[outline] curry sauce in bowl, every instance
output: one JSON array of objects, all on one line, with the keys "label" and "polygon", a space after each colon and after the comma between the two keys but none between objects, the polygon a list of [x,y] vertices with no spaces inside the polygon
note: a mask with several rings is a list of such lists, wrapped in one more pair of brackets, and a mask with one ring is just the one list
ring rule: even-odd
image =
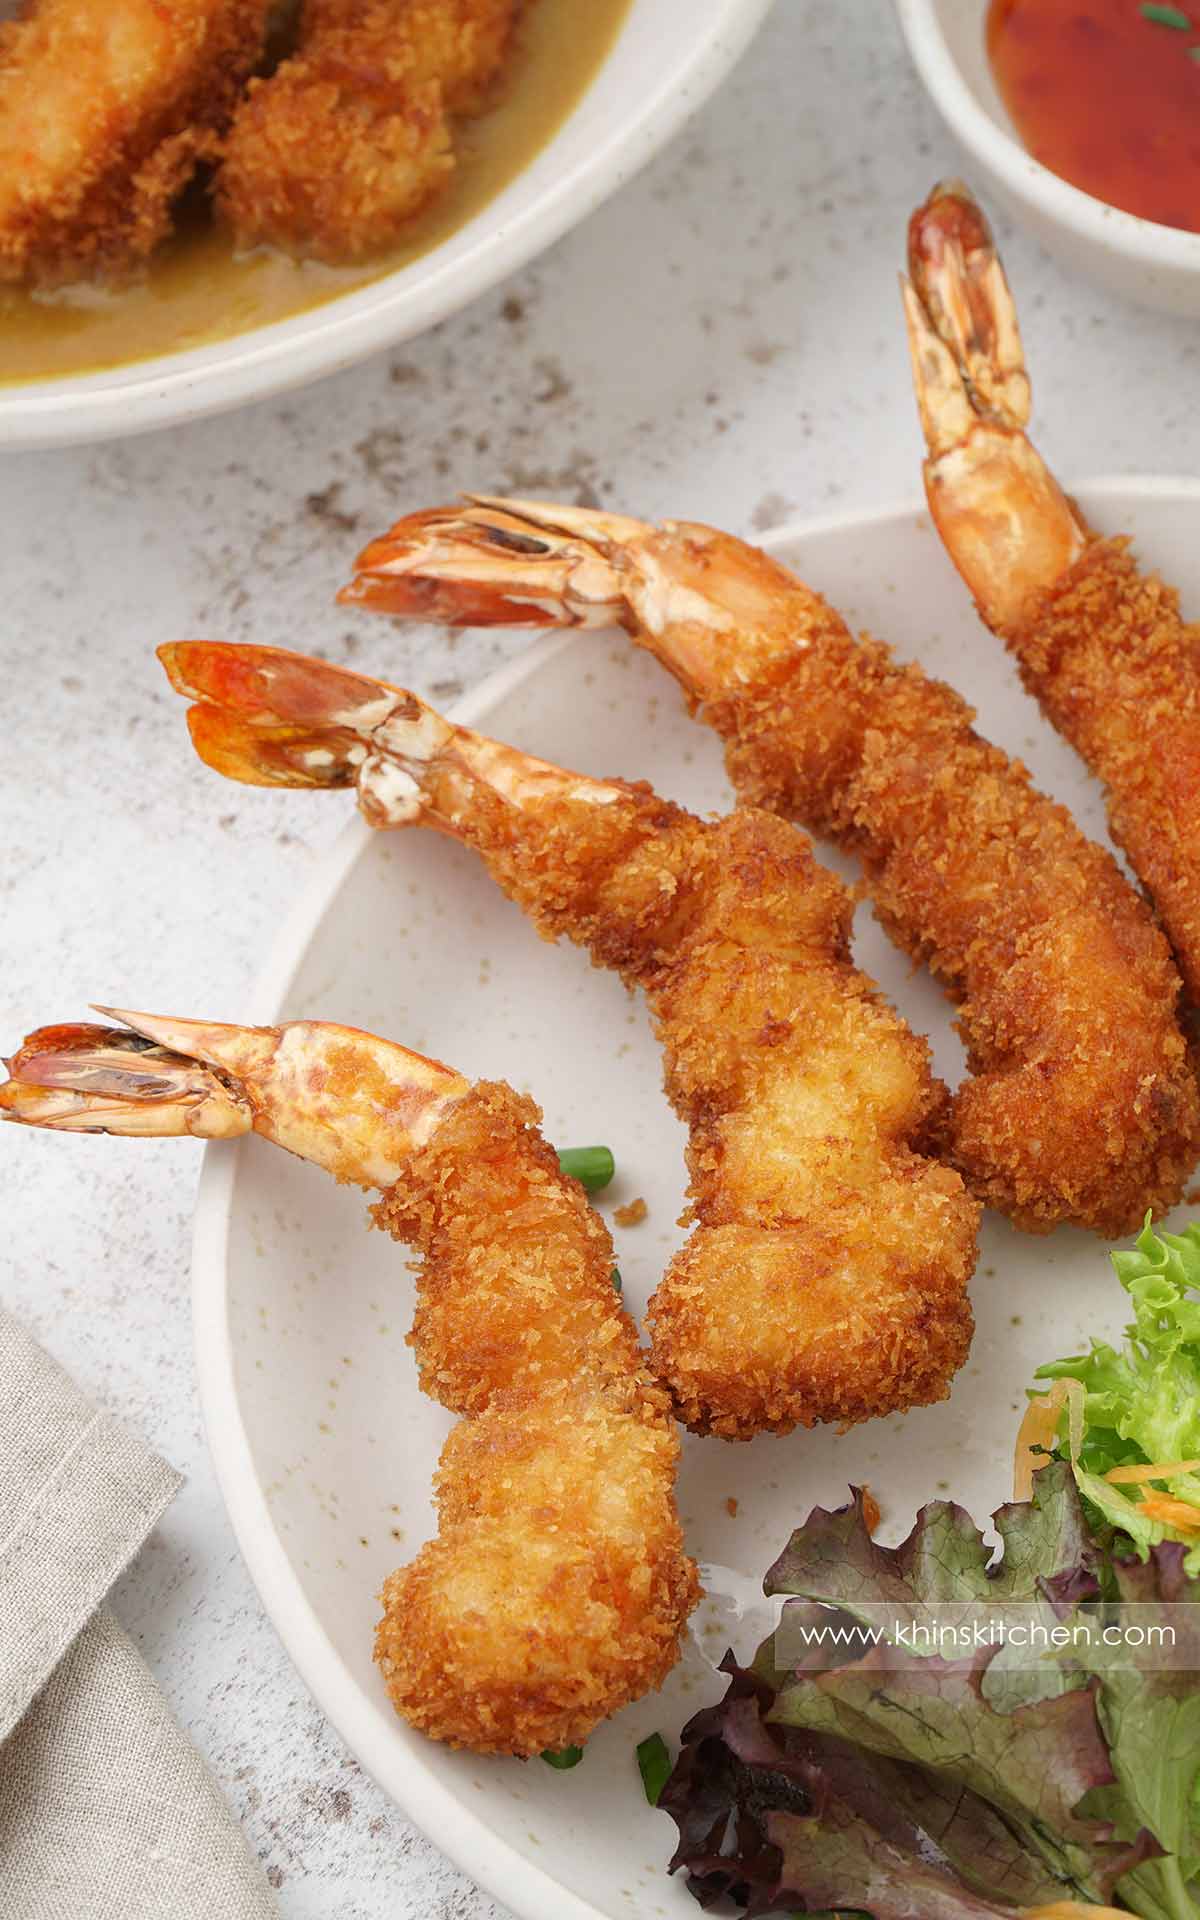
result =
[{"label": "curry sauce in bowl", "polygon": [[342,266],[295,257],[267,245],[240,252],[228,227],[214,219],[208,196],[198,189],[186,195],[175,230],[128,285],[82,283],[42,293],[0,286],[0,379],[29,381],[89,373],[222,340],[296,315],[372,283],[422,258],[487,206],[549,141],[580,98],[613,44],[630,0],[532,0],[523,16],[493,104],[460,127],[455,145],[456,165],[447,188],[414,217],[402,242],[380,257]]},{"label": "curry sauce in bowl", "polygon": [[177,230],[130,285],[74,285],[43,292],[0,290],[0,445],[29,446],[69,443],[145,430],[265,397],[334,371],[442,320],[546,247],[643,165],[719,82],[767,10],[770,0],[529,0],[496,101],[457,129],[457,164],[450,184],[385,256],[346,267],[295,259],[266,246],[239,253],[195,193]]}]

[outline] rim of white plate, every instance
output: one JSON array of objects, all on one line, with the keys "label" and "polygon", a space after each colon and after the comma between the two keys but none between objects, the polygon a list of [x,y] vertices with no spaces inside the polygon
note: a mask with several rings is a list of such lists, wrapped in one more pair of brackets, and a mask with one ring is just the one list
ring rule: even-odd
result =
[{"label": "rim of white plate", "polygon": [[[442,1852],[490,1894],[526,1920],[605,1920],[599,1909],[517,1852],[425,1767],[418,1751],[407,1751],[336,1652],[296,1580],[256,1473],[237,1394],[229,1319],[227,1250],[237,1161],[235,1145],[208,1144],[204,1153],[196,1201],[192,1255],[194,1332],[199,1396],[216,1477],[237,1543],[269,1619],[305,1685],[352,1752],[386,1793]],[[373,834],[357,816],[330,846],[281,928],[251,993],[246,1020],[267,1025],[278,1019],[300,963],[334,896]],[[543,634],[522,654],[489,675],[454,707],[451,718],[472,725],[558,653],[579,640],[571,629]],[[770,552],[836,530],[866,529],[924,514],[923,503],[913,500],[901,506],[794,521],[772,530],[758,542]],[[1115,494],[1151,499],[1184,495],[1200,505],[1200,481],[1157,476],[1108,476],[1072,487],[1091,498]]]},{"label": "rim of white plate", "polygon": [[955,59],[942,28],[935,0],[894,0],[910,56],[930,96],[963,146],[978,155],[1023,203],[1035,205],[1067,231],[1149,266],[1200,274],[1200,236],[1121,210],[1077,187],[1052,172],[986,112]]},{"label": "rim of white plate", "polygon": [[[773,0],[726,0],[710,31],[658,78],[638,107],[526,209],[492,226],[485,207],[473,219],[483,227],[470,250],[439,260],[439,249],[372,284],[229,340],[156,357],[126,379],[125,369],[9,388],[0,393],[0,449],[19,450],[85,443],[167,427],[271,397],[336,372],[429,328],[463,307],[549,246],[649,162],[711,94],[745,51]],[[603,64],[611,60],[625,30],[624,23]]]}]

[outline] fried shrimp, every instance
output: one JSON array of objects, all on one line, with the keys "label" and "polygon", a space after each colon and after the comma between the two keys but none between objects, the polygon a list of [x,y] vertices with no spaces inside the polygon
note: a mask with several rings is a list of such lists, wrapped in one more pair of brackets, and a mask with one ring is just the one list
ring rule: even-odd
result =
[{"label": "fried shrimp", "polygon": [[850,895],[791,827],[752,811],[710,824],[659,798],[643,783],[587,780],[449,723],[407,691],[277,649],[194,642],[160,649],[174,686],[198,703],[188,715],[197,752],[220,773],[255,784],[355,788],[366,819],[379,828],[427,823],[469,844],[547,939],[565,935],[647,994],[665,1052],[667,1095],[689,1127],[690,1216],[697,1228],[672,1263],[650,1306],[651,1364],[689,1427],[735,1439],[822,1421],[849,1423],[942,1398],[969,1345],[971,1319],[966,1290],[974,1262],[978,1211],[955,1174],[924,1157],[921,1147],[945,1092],[931,1079],[927,1050],[849,960]]},{"label": "fried shrimp", "polygon": [[633,1323],[611,1287],[612,1244],[604,1225],[539,1133],[537,1106],[502,1083],[471,1083],[441,1064],[354,1029],[310,1021],[256,1029],[101,1010],[133,1031],[74,1025],[39,1029],[7,1064],[12,1079],[0,1087],[0,1118],[62,1131],[227,1139],[253,1131],[341,1178],[383,1191],[374,1220],[421,1255],[413,1345],[424,1390],[465,1417],[446,1440],[437,1476],[438,1535],[384,1585],[375,1653],[396,1710],[430,1737],[480,1752],[528,1756],[584,1741],[601,1720],[660,1684],[678,1657],[682,1632],[699,1593],[695,1567],[684,1551],[673,1491],[680,1446],[664,1392],[649,1377]]},{"label": "fried shrimp", "polygon": [[1114,1238],[1179,1199],[1200,1145],[1200,1101],[1177,1016],[1180,982],[1155,921],[1108,854],[1086,839],[1065,811],[1033,789],[1026,770],[973,731],[973,710],[949,687],[895,661],[878,641],[854,637],[836,611],[788,571],[748,544],[702,526],[670,521],[657,528],[623,516],[543,503],[472,498],[467,505],[412,515],[366,549],[343,603],[459,624],[622,626],[678,678],[694,707],[725,741],[728,771],[742,800],[801,821],[858,856],[882,923],[901,948],[931,969],[957,1006],[970,1069],[947,1114],[942,1150],[978,1196],[1032,1232],[1069,1222]]},{"label": "fried shrimp", "polygon": [[508,46],[518,0],[305,0],[298,51],[268,77],[253,81],[234,121],[218,183],[218,204],[242,246],[267,242],[288,251],[331,261],[348,261],[385,250],[415,215],[448,184],[455,165],[451,119],[481,110]]},{"label": "fried shrimp", "polygon": [[17,17],[0,25],[0,280],[47,288],[89,276],[120,275],[147,258],[168,231],[173,203],[201,160],[213,158],[241,87],[262,54],[271,0],[29,0]]},{"label": "fried shrimp", "polygon": [[1125,539],[1103,539],[1090,530],[1025,435],[1031,399],[1014,304],[985,216],[964,185],[940,184],[911,218],[905,304],[919,409],[928,451],[924,474],[932,518],[984,621],[1012,650],[1025,683],[1047,716],[1106,787],[1109,824],[1159,911],[1192,1001],[1200,1004],[1200,630],[1183,624],[1176,592],[1139,570]]}]

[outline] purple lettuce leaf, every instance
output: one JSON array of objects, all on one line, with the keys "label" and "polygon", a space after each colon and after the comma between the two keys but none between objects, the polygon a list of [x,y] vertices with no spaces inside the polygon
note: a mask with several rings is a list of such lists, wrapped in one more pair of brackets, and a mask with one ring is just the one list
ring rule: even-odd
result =
[{"label": "purple lettuce leaf", "polygon": [[[748,1917],[776,1912],[862,1912],[883,1920],[968,1920],[1069,1898],[1108,1904],[1117,1880],[1133,1909],[1156,1920],[1200,1919],[1200,1910],[1170,1897],[1190,1872],[1195,1805],[1188,1754],[1200,1727],[1192,1718],[1195,1677],[1149,1689],[1149,1706],[1119,1663],[1095,1668],[1053,1651],[1033,1671],[1004,1667],[1008,1649],[984,1644],[967,1658],[913,1657],[913,1648],[866,1631],[882,1617],[915,1621],[958,1603],[1031,1606],[1051,1624],[1074,1619],[1081,1604],[1120,1587],[1119,1599],[1196,1597],[1177,1553],[1115,1574],[1091,1538],[1068,1463],[1054,1462],[1035,1477],[1033,1501],[1005,1506],[995,1516],[1002,1551],[994,1556],[963,1509],[945,1501],[929,1505],[898,1549],[872,1541],[860,1497],[839,1511],[816,1510],[771,1568],[766,1590],[791,1595],[781,1624],[746,1670],[727,1657],[728,1695],[689,1721],[680,1758],[659,1802],[676,1822],[680,1839],[672,1863],[703,1907],[730,1896]],[[844,1625],[847,1638],[806,1647],[796,1621]],[[1163,1829],[1182,1836],[1179,1860],[1158,1858]]]},{"label": "purple lettuce leaf", "polygon": [[770,1687],[727,1655],[723,1665],[731,1680],[724,1701],[695,1715],[684,1730],[682,1752],[658,1804],[674,1818],[680,1835],[670,1870],[686,1869],[689,1889],[703,1908],[731,1896],[748,1917],[796,1909],[869,1910],[879,1920],[977,1920],[978,1916],[1012,1915],[1012,1907],[1048,1903],[1069,1891],[1016,1837],[987,1803],[922,1771],[858,1751],[845,1742],[765,1722],[772,1695]]},{"label": "purple lettuce leaf", "polygon": [[907,1538],[894,1549],[873,1540],[865,1515],[861,1489],[853,1488],[851,1504],[833,1511],[816,1507],[765,1576],[764,1592],[794,1594],[855,1613],[856,1603],[881,1604],[917,1621],[928,1618],[927,1607],[970,1601],[1025,1602],[1052,1596],[1064,1583],[1088,1585],[1100,1563],[1090,1539],[1069,1462],[1055,1461],[1035,1477],[1033,1499],[1002,1505],[993,1516],[1003,1551],[996,1557],[970,1515],[954,1502],[936,1501],[923,1506]]},{"label": "purple lettuce leaf", "polygon": [[1015,1911],[1009,1903],[979,1896],[954,1877],[914,1852],[897,1848],[857,1814],[855,1809],[831,1797],[826,1801],[819,1818],[805,1819],[781,1811],[767,1815],[767,1834],[782,1858],[781,1879],[785,1895],[790,1898],[792,1888],[803,1889],[804,1910],[846,1912],[845,1889],[855,1887],[855,1911],[867,1912],[876,1920],[1011,1920]]},{"label": "purple lettuce leaf", "polygon": [[994,1649],[955,1663],[931,1656],[920,1661],[884,1643],[859,1662],[831,1673],[799,1676],[781,1689],[770,1711],[771,1721],[837,1736],[873,1754],[920,1766],[940,1776],[948,1787],[970,1790],[991,1804],[1032,1853],[1061,1881],[1077,1887],[1082,1898],[1105,1901],[1118,1861],[1109,1854],[1108,1829],[1073,1812],[1085,1793],[1114,1779],[1091,1688],[1079,1688],[1001,1714],[983,1696],[980,1680]]}]

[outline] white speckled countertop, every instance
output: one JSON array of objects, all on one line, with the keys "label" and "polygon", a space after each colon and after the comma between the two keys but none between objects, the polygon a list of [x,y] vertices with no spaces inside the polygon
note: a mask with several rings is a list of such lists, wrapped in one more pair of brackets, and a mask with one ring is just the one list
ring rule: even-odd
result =
[{"label": "white speckled countertop", "polygon": [[[533,267],[431,334],[306,393],[187,429],[93,450],[11,456],[0,463],[6,601],[0,633],[5,727],[2,765],[0,1049],[38,1022],[80,1017],[91,999],[237,1019],[276,922],[345,818],[342,810],[261,796],[244,813],[235,788],[214,801],[186,746],[180,710],[149,653],[159,639],[202,634],[298,645],[370,660],[372,629],[330,606],[360,541],[397,515],[471,483],[711,520],[745,533],[785,518],[917,499],[918,445],[895,283],[909,208],[959,159],[912,76],[889,10],[877,0],[783,0],[732,81],[652,168]],[[189,1223],[199,1155],[184,1142],[121,1145],[26,1136],[11,1128],[0,1139],[4,1201],[0,1293],[89,1391],[136,1423],[188,1476],[188,1485],[114,1599],[180,1717],[211,1763],[265,1863],[286,1920],[479,1920],[498,1911],[420,1838],[361,1772],[307,1696],[264,1617],[233,1542],[205,1452],[194,1391],[188,1283]],[[1038,438],[1062,473],[1195,472],[1196,328],[1137,312],[1069,277],[1003,222],[998,223],[1034,370]],[[392,633],[389,672],[445,703],[523,641],[521,635],[462,638]]]}]

